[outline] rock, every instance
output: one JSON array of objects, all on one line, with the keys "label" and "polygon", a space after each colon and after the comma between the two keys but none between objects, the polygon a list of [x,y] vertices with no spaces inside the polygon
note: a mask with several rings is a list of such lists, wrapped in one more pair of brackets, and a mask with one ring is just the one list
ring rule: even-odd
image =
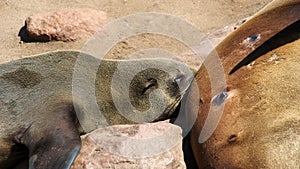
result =
[{"label": "rock", "polygon": [[44,42],[53,40],[62,41],[73,41],[91,36],[104,26],[108,22],[107,20],[106,13],[104,12],[91,9],[66,9],[60,11],[34,15],[27,18],[25,22],[25,26],[26,32],[30,41],[40,41]]},{"label": "rock", "polygon": [[183,157],[182,146],[181,128],[167,122],[158,122],[156,123],[151,123],[132,125],[119,125],[98,129],[82,137],[82,148],[80,153],[71,168],[74,169],[112,168],[122,168],[126,169],[131,168],[155,168],[163,169],[186,168]]}]

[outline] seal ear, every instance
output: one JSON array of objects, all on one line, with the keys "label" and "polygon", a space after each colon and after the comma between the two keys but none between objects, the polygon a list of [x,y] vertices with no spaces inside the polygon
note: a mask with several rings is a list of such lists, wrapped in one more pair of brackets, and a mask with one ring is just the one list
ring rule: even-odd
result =
[{"label": "seal ear", "polygon": [[78,130],[77,130],[74,119],[72,116],[73,110],[70,106],[61,106],[57,108],[56,107],[55,112],[46,113],[51,115],[51,122],[44,124],[38,123],[34,123],[29,127],[23,133],[18,136],[17,141],[27,146],[29,150],[29,169],[69,169],[77,156],[80,150],[81,146],[81,142]]}]

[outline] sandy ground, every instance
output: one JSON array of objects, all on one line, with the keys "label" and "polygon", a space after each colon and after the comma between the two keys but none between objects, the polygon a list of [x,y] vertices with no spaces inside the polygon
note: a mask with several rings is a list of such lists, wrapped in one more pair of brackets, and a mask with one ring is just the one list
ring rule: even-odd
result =
[{"label": "sandy ground", "polygon": [[[70,42],[66,43],[62,42],[38,43],[20,43],[20,39],[18,36],[19,29],[24,25],[24,21],[28,16],[44,12],[55,11],[66,8],[91,8],[107,12],[108,19],[111,21],[120,17],[140,12],[162,12],[177,16],[195,25],[197,28],[206,33],[213,32],[222,28],[227,25],[234,23],[244,18],[252,15],[272,0],[181,0],[179,1],[169,0],[96,0],[35,0],[0,0],[0,28],[2,32],[0,35],[0,62],[4,62],[32,55],[55,50],[70,49],[75,49],[80,50],[87,41],[87,38],[76,42]],[[160,47],[178,54],[186,50],[184,46],[178,42],[160,36],[150,35],[143,35],[139,37],[129,38],[127,42],[119,44],[109,54],[111,58],[119,58],[141,48]]]}]

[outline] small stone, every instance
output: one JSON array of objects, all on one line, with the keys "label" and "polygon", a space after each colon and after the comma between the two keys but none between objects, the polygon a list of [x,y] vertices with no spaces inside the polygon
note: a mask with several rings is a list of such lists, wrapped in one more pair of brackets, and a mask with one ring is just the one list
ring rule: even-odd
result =
[{"label": "small stone", "polygon": [[107,22],[106,12],[94,10],[90,9],[83,8],[85,9],[67,9],[55,12],[51,12],[42,14],[38,14],[28,17],[25,22],[25,27],[27,35],[30,41],[40,41],[45,42],[54,40],[61,41],[75,41],[79,39],[86,38],[91,36],[101,29]]}]

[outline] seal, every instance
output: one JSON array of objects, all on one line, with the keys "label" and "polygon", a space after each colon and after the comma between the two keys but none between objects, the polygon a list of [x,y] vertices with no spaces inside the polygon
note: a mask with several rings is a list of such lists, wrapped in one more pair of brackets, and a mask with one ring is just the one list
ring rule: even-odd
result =
[{"label": "seal", "polygon": [[[74,51],[57,51],[18,60],[0,65],[0,168],[17,168],[44,169],[51,169],[55,168],[62,169],[69,168],[79,152],[81,144],[80,133],[85,132],[108,125],[134,123],[142,121],[148,122],[171,117],[186,90],[193,76],[188,66],[182,63],[168,59],[144,59],[123,61],[117,60],[100,60],[90,55]],[[89,98],[82,98],[81,93],[86,93],[87,97],[94,94],[96,102],[99,106],[99,110],[105,119],[98,119],[101,117],[85,111],[91,110],[88,106]],[[113,96],[124,102],[125,108],[129,102],[135,109],[127,116],[119,112],[120,108],[115,105]],[[126,76],[115,76],[120,78],[114,78],[117,71],[119,75],[129,74],[133,76],[128,87],[129,93],[124,93]],[[95,73],[90,66],[75,70],[76,65],[82,64],[87,65],[96,63],[100,63]],[[86,90],[90,84],[94,85],[94,91]],[[82,74],[74,81],[74,72]],[[134,75],[132,71],[138,68],[143,69]],[[79,56],[84,58],[84,62],[77,62]],[[94,81],[88,82],[92,77],[96,77]],[[125,102],[128,96],[129,101]]]},{"label": "seal", "polygon": [[[300,143],[300,100],[298,96],[300,92],[299,78],[300,66],[300,0],[275,0],[223,40],[216,48],[225,73],[226,85],[220,87],[218,95],[212,95],[211,84],[208,69],[213,72],[215,68],[209,56],[196,75],[201,102],[197,105],[189,105],[192,109],[196,109],[198,116],[191,132],[191,145],[199,168],[298,168],[300,164],[300,155],[299,151]],[[220,121],[216,121],[216,116],[207,122],[211,106],[223,106],[225,110],[217,109],[221,112],[213,112],[221,115]],[[213,128],[215,124],[217,129],[205,132],[211,132],[210,137],[202,142],[200,136],[206,124]]]}]

